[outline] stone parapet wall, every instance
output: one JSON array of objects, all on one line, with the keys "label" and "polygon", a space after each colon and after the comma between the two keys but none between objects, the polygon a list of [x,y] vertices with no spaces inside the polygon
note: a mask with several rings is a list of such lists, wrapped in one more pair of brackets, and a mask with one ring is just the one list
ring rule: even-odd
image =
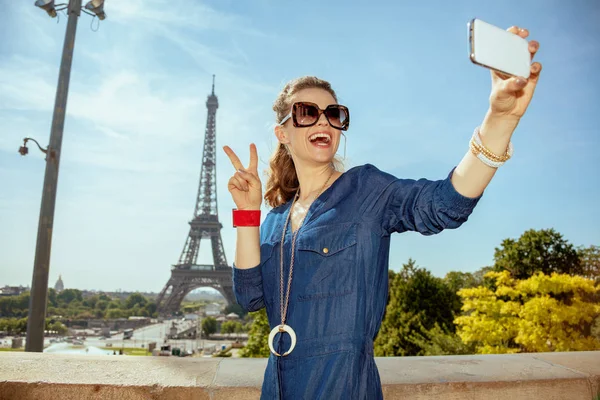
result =
[{"label": "stone parapet wall", "polygon": [[[170,399],[179,400],[214,399],[258,399],[267,359],[148,357],[114,356],[64,355],[15,352],[0,353],[0,400],[97,399],[107,400]],[[386,399],[449,400],[489,399],[494,400],[596,400],[600,394],[600,351],[592,352],[545,353],[530,354],[376,358]]]}]

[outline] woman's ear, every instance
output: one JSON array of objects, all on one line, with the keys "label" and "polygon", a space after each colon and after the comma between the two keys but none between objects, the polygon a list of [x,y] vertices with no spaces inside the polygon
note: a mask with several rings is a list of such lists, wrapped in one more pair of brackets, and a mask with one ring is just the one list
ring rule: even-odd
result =
[{"label": "woman's ear", "polygon": [[288,144],[291,142],[290,141],[287,134],[283,128],[279,125],[277,125],[274,130],[277,138],[280,143],[284,144]]}]

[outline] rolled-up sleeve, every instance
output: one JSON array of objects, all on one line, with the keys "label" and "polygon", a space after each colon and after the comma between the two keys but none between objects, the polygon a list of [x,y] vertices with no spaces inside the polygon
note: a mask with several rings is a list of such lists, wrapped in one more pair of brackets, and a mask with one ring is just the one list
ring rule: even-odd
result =
[{"label": "rolled-up sleeve", "polygon": [[425,235],[432,235],[440,232],[445,229],[455,229],[462,225],[468,218],[482,196],[471,198],[464,196],[456,191],[451,181],[454,167],[445,180],[433,180],[421,179],[417,180],[405,179],[395,179],[385,188],[380,199],[384,203],[383,229],[390,233],[394,232],[415,231]]},{"label": "rolled-up sleeve", "polygon": [[246,310],[251,312],[260,310],[261,308],[265,307],[264,300],[262,274],[261,269],[261,265],[247,269],[242,269],[236,268],[234,263],[233,268],[233,289],[236,300],[239,305]]}]

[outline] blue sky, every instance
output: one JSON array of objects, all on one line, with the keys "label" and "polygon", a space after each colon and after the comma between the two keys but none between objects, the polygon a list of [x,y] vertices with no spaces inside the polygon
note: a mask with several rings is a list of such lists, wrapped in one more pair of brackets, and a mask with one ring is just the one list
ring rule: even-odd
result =
[{"label": "blue sky", "polygon": [[[217,75],[216,92],[221,103],[217,115],[218,149],[227,143],[247,161],[249,142],[256,142],[263,170],[274,147],[272,103],[285,82],[300,75],[315,75],[330,81],[353,116],[348,134],[346,169],[369,162],[399,177],[439,179],[445,177],[467,152],[470,135],[486,114],[490,85],[489,72],[468,61],[466,25],[473,16],[505,28],[513,24],[526,27],[541,45],[537,58],[544,67],[532,104],[513,137],[515,156],[498,172],[469,221],[459,229],[428,237],[412,233],[393,236],[390,267],[396,270],[411,257],[439,277],[451,270],[474,271],[493,262],[494,249],[507,237],[516,238],[528,229],[554,228],[575,246],[600,244],[599,181],[600,111],[600,3],[593,1],[417,2],[279,1],[106,0],[107,18],[94,33],[91,16],[82,15],[78,27],[61,161],[50,274],[51,286],[61,273],[66,286],[84,289],[160,291],[170,276],[170,266],[177,262],[185,241],[197,191],[206,118],[205,100],[210,91],[212,73]],[[48,141],[66,19],[51,19],[31,2],[4,2],[0,20],[0,173],[0,285],[30,285],[44,172],[44,156],[33,148],[24,159],[16,152],[25,136],[35,137],[45,146]],[[219,210],[228,262],[234,261],[235,232],[231,225],[232,202],[225,185],[233,170],[224,154],[217,153]],[[202,242],[200,262],[210,262],[207,240]]]}]

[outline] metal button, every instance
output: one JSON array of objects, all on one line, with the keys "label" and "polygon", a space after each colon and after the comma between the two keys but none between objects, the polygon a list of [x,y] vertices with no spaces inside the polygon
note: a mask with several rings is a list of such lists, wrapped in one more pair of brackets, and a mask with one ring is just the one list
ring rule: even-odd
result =
[{"label": "metal button", "polygon": [[327,248],[323,248],[323,253],[327,254],[329,251],[329,249]]}]

